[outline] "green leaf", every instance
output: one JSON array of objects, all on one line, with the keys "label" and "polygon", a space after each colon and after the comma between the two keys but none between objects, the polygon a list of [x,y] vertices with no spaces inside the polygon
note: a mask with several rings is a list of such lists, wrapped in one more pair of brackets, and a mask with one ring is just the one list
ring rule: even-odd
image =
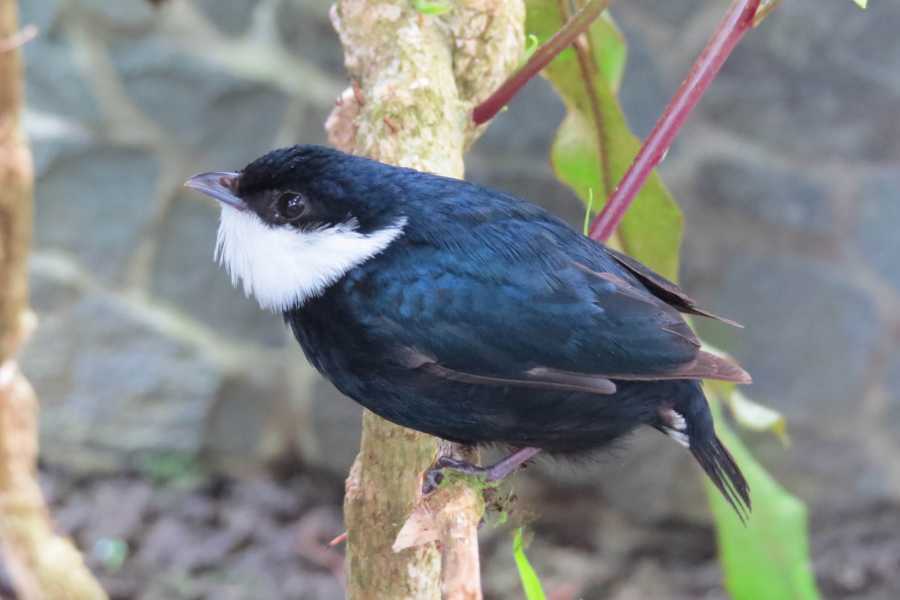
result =
[{"label": "green leaf", "polygon": [[[558,132],[551,151],[551,161],[559,179],[566,183],[587,203],[591,188],[598,195],[598,210],[630,165],[640,146],[639,141],[631,132],[616,96],[626,62],[626,48],[622,34],[605,13],[587,32],[586,63],[582,66],[574,49],[567,48],[543,71],[566,104],[567,114]],[[667,277],[676,279],[683,220],[682,213],[655,172],[632,204],[618,231],[618,240],[625,251]],[[526,30],[544,42],[565,22],[557,0],[527,0]]]},{"label": "green leaf", "polygon": [[520,526],[514,533],[513,546],[514,559],[525,594],[527,600],[545,600],[546,598],[541,584],[537,574],[530,563],[524,551],[523,530]]},{"label": "green leaf", "polygon": [[524,49],[522,58],[520,62],[520,66],[528,62],[528,61],[537,49],[539,46],[539,41],[537,37],[532,34],[526,35],[526,41]]},{"label": "green leaf", "polygon": [[413,6],[417,13],[428,15],[442,15],[450,12],[453,8],[452,4],[444,0],[413,0]]},{"label": "green leaf", "polygon": [[807,513],[805,506],[801,501],[784,490],[755,460],[744,445],[723,420],[713,392],[709,388],[718,436],[727,447],[743,471],[752,492],[753,509],[747,524],[743,524],[715,487],[707,481],[706,488],[716,522],[720,557],[726,587],[733,600],[814,600],[819,597],[813,575],[808,544]]},{"label": "green leaf", "polygon": [[593,212],[594,202],[594,197],[593,190],[591,187],[588,191],[588,200],[585,212],[583,224],[583,235],[588,236],[589,232],[590,223]]},{"label": "green leaf", "polygon": [[740,391],[734,390],[725,400],[736,422],[744,428],[758,432],[771,432],[787,447],[790,442],[787,429],[786,420],[782,414],[768,407],[758,403],[748,398]]},{"label": "green leaf", "polygon": [[[720,439],[727,445],[748,480],[753,498],[753,512],[746,527],[712,484],[706,482],[715,521],[726,586],[734,600],[812,600],[818,597],[810,566],[805,505],[783,490],[763,469],[722,419],[716,395],[731,399],[735,390],[734,384],[707,385]],[[639,142],[631,132],[615,96],[625,64],[625,45],[620,34],[609,19],[599,19],[588,31],[587,61],[581,61],[572,48],[565,49],[544,71],[566,105],[567,114],[559,130],[551,152],[551,160],[559,178],[573,188],[582,199],[589,202],[592,189],[604,201],[625,172],[639,148]],[[675,281],[683,224],[681,212],[657,175],[653,174],[632,204],[617,232],[623,250]],[[558,0],[526,0],[527,12],[526,28],[543,42],[563,24]],[[744,404],[738,409],[746,413],[749,405]],[[747,417],[752,423],[760,419]]]},{"label": "green leaf", "polygon": [[865,10],[867,7],[867,0],[853,0],[854,3],[858,5],[861,9]]}]

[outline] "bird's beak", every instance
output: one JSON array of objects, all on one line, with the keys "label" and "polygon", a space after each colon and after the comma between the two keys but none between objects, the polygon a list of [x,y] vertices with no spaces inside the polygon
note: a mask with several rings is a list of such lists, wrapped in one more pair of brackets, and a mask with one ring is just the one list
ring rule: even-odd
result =
[{"label": "bird's beak", "polygon": [[247,210],[247,205],[242,199],[235,195],[234,191],[239,174],[234,172],[208,172],[196,175],[190,178],[185,182],[183,186],[196,190],[238,210]]}]

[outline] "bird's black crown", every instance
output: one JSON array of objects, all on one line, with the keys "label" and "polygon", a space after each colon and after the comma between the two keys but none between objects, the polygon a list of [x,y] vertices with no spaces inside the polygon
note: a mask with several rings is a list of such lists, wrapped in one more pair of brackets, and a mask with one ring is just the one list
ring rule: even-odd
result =
[{"label": "bird's black crown", "polygon": [[299,197],[306,209],[296,223],[300,226],[328,226],[353,220],[361,233],[368,233],[389,225],[399,216],[396,210],[403,193],[384,193],[390,188],[397,171],[375,161],[346,154],[327,147],[315,145],[297,145],[272,151],[247,165],[241,172],[235,184],[235,193],[265,222],[272,225],[280,225],[292,220],[284,209]]}]

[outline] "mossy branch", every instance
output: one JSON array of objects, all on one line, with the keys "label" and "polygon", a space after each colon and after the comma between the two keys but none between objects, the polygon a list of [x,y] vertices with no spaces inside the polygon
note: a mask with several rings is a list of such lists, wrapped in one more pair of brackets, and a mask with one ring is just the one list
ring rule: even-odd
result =
[{"label": "mossy branch", "polygon": [[[331,14],[345,51],[345,64],[355,85],[344,92],[326,125],[332,143],[341,149],[390,163],[455,177],[463,177],[463,153],[480,131],[470,119],[472,107],[491,93],[514,70],[522,54],[524,41],[524,6],[521,0],[459,0],[450,11],[436,16],[418,13],[410,0],[339,0]],[[433,539],[396,552],[392,549],[402,526],[421,504],[422,475],[438,456],[438,439],[393,425],[365,411],[361,450],[347,480],[344,510],[348,532],[347,597],[354,600],[379,598],[428,600],[480,598],[476,532],[483,505],[477,491],[460,484],[451,489],[440,505],[460,518],[434,521],[445,524],[438,537],[445,560]]]}]

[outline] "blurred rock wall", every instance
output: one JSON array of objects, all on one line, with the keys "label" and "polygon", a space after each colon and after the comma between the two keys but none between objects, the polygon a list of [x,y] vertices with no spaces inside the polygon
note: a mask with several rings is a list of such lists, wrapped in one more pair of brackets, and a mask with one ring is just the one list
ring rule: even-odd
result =
[{"label": "blurred rock wall", "polygon": [[[37,164],[36,251],[32,265],[33,299],[43,323],[26,356],[26,367],[43,399],[42,444],[43,460],[82,472],[141,467],[161,457],[204,458],[228,467],[252,467],[289,452],[341,476],[355,453],[359,411],[311,372],[276,316],[262,312],[233,288],[212,260],[218,211],[180,184],[198,170],[236,169],[274,145],[324,141],[322,123],[344,82],[339,46],[327,20],[328,2],[317,0],[170,0],[158,11],[142,0],[29,0],[22,2],[23,22],[37,23],[43,34],[26,48],[29,108],[26,120]],[[698,322],[707,339],[734,352],[755,375],[750,395],[787,413],[795,445],[789,452],[765,437],[749,437],[769,467],[820,510],[838,514],[900,499],[900,358],[900,171],[900,6],[882,1],[861,14],[849,0],[794,0],[784,5],[739,48],[664,164],[663,174],[687,212],[683,283],[706,307],[745,323],[742,332]],[[726,2],[630,0],[616,7],[632,48],[622,101],[637,131],[644,136],[722,13]],[[583,215],[578,200],[555,182],[545,156],[563,109],[544,82],[533,82],[481,139],[470,157],[469,177],[544,204],[576,224]],[[649,431],[604,465],[554,476],[563,481],[595,481],[608,502],[637,520],[703,516],[695,468],[677,446]]]},{"label": "blurred rock wall", "polygon": [[[324,142],[322,123],[342,84],[340,49],[327,20],[328,2],[172,1],[161,11],[144,1],[29,0],[21,3],[23,23],[36,22],[43,34],[26,48],[28,110],[26,121],[37,163],[36,251],[33,262],[33,300],[43,323],[24,361],[43,398],[42,458],[78,470],[141,468],[148,463],[204,457],[229,466],[252,466],[282,453],[299,451],[310,460],[317,460],[309,410],[315,384],[300,351],[289,341],[279,317],[262,312],[234,288],[212,259],[219,209],[181,187],[186,177],[203,170],[237,169],[272,147],[300,141]],[[334,442],[344,451],[333,466],[342,468],[352,455],[353,438]],[[352,436],[354,416],[347,410],[348,424],[336,428]]]},{"label": "blurred rock wall", "polygon": [[[897,375],[900,344],[900,93],[900,4],[875,2],[863,13],[850,1],[793,0],[785,3],[737,49],[669,157],[663,173],[687,213],[687,232],[683,256],[683,284],[706,305],[747,325],[743,331],[697,320],[701,335],[738,356],[756,380],[747,393],[787,415],[794,444],[787,452],[770,439],[747,436],[760,456],[788,488],[810,500],[819,515],[843,515],[900,500],[900,438],[897,433],[900,398]],[[722,10],[723,2],[666,3],[640,0],[628,2],[622,22],[639,49],[626,101],[657,85],[667,92],[676,86],[689,59],[702,44]],[[649,121],[637,125],[646,132]]]}]

